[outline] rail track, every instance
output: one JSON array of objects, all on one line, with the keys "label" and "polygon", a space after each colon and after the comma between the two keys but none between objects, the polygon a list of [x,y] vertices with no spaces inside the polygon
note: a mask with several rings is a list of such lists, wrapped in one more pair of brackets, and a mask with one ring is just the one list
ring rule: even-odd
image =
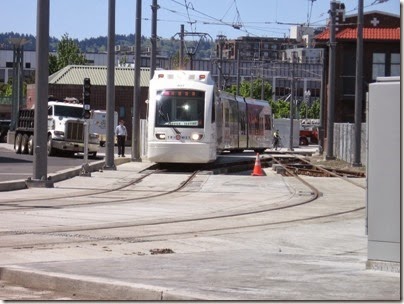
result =
[{"label": "rail track", "polygon": [[[189,216],[177,216],[173,218],[164,218],[148,220],[103,223],[95,225],[87,224],[80,226],[62,228],[58,226],[26,230],[4,231],[0,233],[0,238],[6,236],[32,236],[32,240],[17,244],[19,248],[34,246],[39,247],[62,244],[98,241],[127,242],[131,243],[174,238],[190,235],[212,234],[223,234],[242,229],[249,229],[315,220],[335,218],[339,216],[357,212],[364,209],[364,207],[352,208],[345,210],[309,216],[292,216],[281,220],[277,220],[271,217],[271,213],[293,210],[307,204],[314,202],[319,198],[321,193],[314,184],[300,177],[297,173],[302,172],[300,166],[297,171],[295,166],[291,166],[291,163],[296,163],[298,159],[280,160],[274,156],[271,161],[284,168],[285,176],[290,176],[309,189],[309,195],[294,202],[271,204],[248,209],[235,211],[219,212]],[[58,204],[59,209],[80,207],[84,205],[109,204],[120,202],[131,202],[143,199],[150,199],[166,195],[174,194],[184,189],[197,175],[199,171],[194,171],[178,186],[171,190],[158,193],[152,193],[139,197],[132,197],[133,190],[126,192],[127,198],[103,201],[97,201],[81,203]],[[120,187],[95,193],[100,194],[121,190],[136,184],[157,171],[147,173],[142,176],[131,181]],[[345,181],[350,181],[345,177],[322,168],[321,171]],[[247,224],[245,219],[261,217],[261,221]],[[41,237],[52,237],[57,239],[42,241],[37,240],[34,236]],[[16,206],[17,210],[34,209],[30,206]],[[16,244],[10,245],[4,244],[0,248],[15,248]],[[81,195],[91,197],[94,193]],[[362,185],[354,184],[359,187],[363,189]],[[131,232],[127,236],[129,227]],[[7,210],[17,211],[11,208]]]}]

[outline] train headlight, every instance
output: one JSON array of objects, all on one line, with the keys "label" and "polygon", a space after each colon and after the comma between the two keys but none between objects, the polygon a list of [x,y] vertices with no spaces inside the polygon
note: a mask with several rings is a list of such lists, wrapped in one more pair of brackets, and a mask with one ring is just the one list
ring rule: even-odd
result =
[{"label": "train headlight", "polygon": [[157,139],[164,140],[166,139],[166,137],[165,133],[156,133],[155,135]]},{"label": "train headlight", "polygon": [[203,134],[198,133],[194,133],[191,135],[191,139],[195,141],[200,140],[202,139],[203,135]]}]

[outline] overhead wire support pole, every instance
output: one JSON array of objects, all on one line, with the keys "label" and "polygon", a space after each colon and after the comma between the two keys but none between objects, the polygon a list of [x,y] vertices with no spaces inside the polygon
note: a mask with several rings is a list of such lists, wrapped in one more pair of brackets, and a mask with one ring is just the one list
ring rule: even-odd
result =
[{"label": "overhead wire support pole", "polygon": [[184,69],[184,26],[185,25],[181,24],[180,33],[180,46],[179,63],[179,70]]},{"label": "overhead wire support pole", "polygon": [[326,159],[331,160],[336,159],[333,152],[334,138],[334,123],[335,117],[334,113],[335,109],[335,80],[336,46],[336,28],[335,24],[336,18],[336,6],[337,4],[335,0],[330,1],[330,20],[331,18],[330,27],[329,55],[329,71],[328,96],[327,119],[327,140]]},{"label": "overhead wire support pole", "polygon": [[152,79],[153,78],[156,67],[156,63],[157,45],[157,11],[159,7],[157,1],[158,0],[153,0],[152,7],[151,5],[152,10],[152,14],[151,35],[151,48],[150,69],[150,79]]},{"label": "overhead wire support pole", "polygon": [[354,114],[355,120],[355,129],[354,152],[354,160],[352,165],[356,167],[362,166],[361,161],[361,133],[362,113],[363,83],[362,79],[363,71],[363,26],[364,18],[363,14],[364,0],[358,0],[358,9],[357,32],[357,36],[356,65],[356,74],[355,81],[356,79],[355,96],[355,110]]},{"label": "overhead wire support pole", "polygon": [[142,13],[141,14],[142,5],[141,4],[142,0],[136,0],[136,23],[135,46],[135,60],[134,83],[134,94],[132,116],[132,143],[131,147],[132,149],[132,153],[131,157],[132,161],[141,161],[140,156],[140,100],[141,96],[140,85],[141,46],[141,21]]},{"label": "overhead wire support pole", "polygon": [[32,186],[43,187],[53,187],[53,182],[47,179],[47,158],[48,104],[48,77],[49,73],[48,68],[49,62],[48,64],[49,26],[50,5],[49,0],[37,0],[37,22],[36,59],[37,65],[35,86],[36,90],[36,105],[34,113],[34,149],[33,172],[33,180],[26,181]]},{"label": "overhead wire support pole", "polygon": [[106,117],[106,127],[107,133],[105,162],[104,169],[117,170],[114,161],[114,147],[115,143],[114,136],[115,123],[114,121],[115,99],[115,12],[116,0],[108,0],[108,32],[107,55],[107,95],[106,106],[107,110]]}]

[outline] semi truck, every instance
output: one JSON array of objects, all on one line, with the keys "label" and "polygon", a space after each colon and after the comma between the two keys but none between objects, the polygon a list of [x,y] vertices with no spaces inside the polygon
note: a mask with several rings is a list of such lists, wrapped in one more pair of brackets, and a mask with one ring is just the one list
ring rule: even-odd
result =
[{"label": "semi truck", "polygon": [[[84,132],[83,105],[75,103],[70,103],[58,101],[48,101],[48,111],[47,152],[48,156],[52,156],[60,154],[73,154],[77,152],[84,152]],[[35,109],[20,109],[19,114],[18,123],[15,134],[14,148],[17,154],[33,154],[34,148],[34,123]],[[88,147],[89,156],[96,157],[99,147],[99,138],[98,134],[89,132]]]}]

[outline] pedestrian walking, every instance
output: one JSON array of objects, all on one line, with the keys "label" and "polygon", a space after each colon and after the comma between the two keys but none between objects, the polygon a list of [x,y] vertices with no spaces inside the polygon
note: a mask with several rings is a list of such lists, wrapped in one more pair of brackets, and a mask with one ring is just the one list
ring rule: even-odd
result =
[{"label": "pedestrian walking", "polygon": [[125,143],[127,135],[127,131],[125,126],[124,124],[124,120],[120,120],[119,123],[120,124],[116,127],[115,134],[117,137],[118,155],[118,157],[125,157]]},{"label": "pedestrian walking", "polygon": [[273,147],[276,151],[277,149],[278,148],[280,143],[279,144],[280,138],[279,131],[278,129],[274,132],[273,139]]}]

